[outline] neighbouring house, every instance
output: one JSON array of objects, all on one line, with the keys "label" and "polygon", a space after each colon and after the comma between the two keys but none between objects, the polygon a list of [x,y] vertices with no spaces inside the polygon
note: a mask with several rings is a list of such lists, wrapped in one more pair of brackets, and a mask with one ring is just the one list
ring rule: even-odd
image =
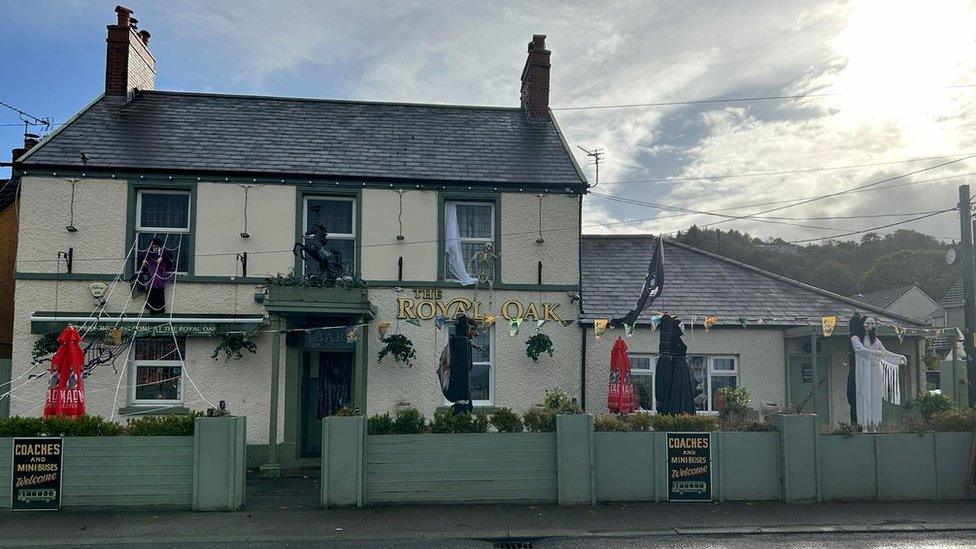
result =
[{"label": "neighbouring house", "polygon": [[939,300],[938,304],[945,312],[946,326],[965,330],[965,314],[964,310],[965,304],[964,297],[963,278],[960,276],[949,291]]},{"label": "neighbouring house", "polygon": [[[521,76],[521,106],[509,108],[326,100],[154,91],[155,59],[149,49],[149,33],[136,28],[129,9],[118,7],[117,23],[109,26],[105,92],[13,164],[20,195],[13,347],[13,376],[32,370],[31,350],[38,338],[72,323],[97,326],[124,336],[132,348],[114,364],[95,367],[86,383],[88,412],[117,418],[201,410],[224,403],[233,414],[247,416],[248,458],[252,465],[316,466],[321,446],[320,418],[346,406],[373,415],[412,405],[428,416],[446,404],[433,372],[451,329],[450,318],[462,309],[479,320],[498,319],[478,333],[472,382],[475,407],[507,406],[522,410],[541,400],[546,387],[560,387],[579,399],[581,329],[558,322],[578,320],[580,204],[588,185],[549,109],[550,54],[543,35],[533,36]],[[134,281],[141,259],[156,238],[170,256],[164,314],[147,315],[147,296]],[[320,244],[309,232],[329,235],[324,247],[345,273],[335,284],[315,285],[301,275],[322,274],[317,263],[293,255],[295,243]],[[379,357],[381,325],[412,340],[416,354],[412,366]],[[537,331],[536,320],[546,320],[556,353],[535,363],[526,358],[526,339]],[[11,412],[36,415],[46,390],[44,380],[20,388]],[[453,250],[478,284],[462,286],[447,254]],[[218,344],[244,351],[240,359],[210,358]],[[524,319],[519,336],[509,336],[509,319]],[[243,338],[254,343],[253,353],[239,346]]]},{"label": "neighbouring house", "polygon": [[[606,412],[610,351],[617,337],[623,337],[629,349],[633,377],[642,409],[654,410],[654,370],[658,354],[659,332],[651,328],[651,316],[663,312],[679,316],[687,326],[685,337],[690,366],[705,395],[698,405],[700,413],[716,413],[715,395],[720,387],[744,387],[750,392],[753,407],[767,411],[787,409],[819,414],[826,422],[850,421],[846,392],[848,372],[849,318],[855,310],[876,317],[882,325],[878,332],[888,350],[909,356],[908,367],[901,370],[901,394],[907,399],[925,386],[924,368],[920,371],[924,335],[904,335],[900,344],[892,325],[920,329],[928,324],[678,242],[666,241],[664,248],[665,283],[661,297],[640,316],[632,337],[627,337],[623,330],[610,330],[600,340],[594,339],[594,320],[621,318],[632,308],[642,286],[653,251],[652,235],[600,236],[583,235],[582,244],[582,305],[581,322],[584,327],[585,409]],[[825,316],[837,316],[837,324],[829,338],[823,335],[821,318]],[[898,417],[899,409],[885,405],[886,418]],[[708,316],[718,317],[707,333],[703,324]]]},{"label": "neighbouring house", "polygon": [[904,285],[896,287],[863,294],[857,294],[852,298],[864,303],[878,307],[887,311],[924,321],[930,321],[933,327],[946,327],[946,312],[939,303],[915,285]]}]

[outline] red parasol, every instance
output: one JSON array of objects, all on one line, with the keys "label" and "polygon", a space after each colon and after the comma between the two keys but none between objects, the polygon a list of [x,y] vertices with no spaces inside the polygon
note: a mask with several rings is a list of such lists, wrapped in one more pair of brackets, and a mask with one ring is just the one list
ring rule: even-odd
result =
[{"label": "red parasol", "polygon": [[85,415],[85,398],[82,374],[85,361],[84,354],[80,348],[81,336],[73,326],[69,325],[58,337],[59,347],[52,358],[50,370],[52,376],[50,381],[44,408],[44,417],[58,416],[76,418]]},{"label": "red parasol", "polygon": [[622,338],[618,338],[614,345],[611,353],[610,364],[611,369],[608,396],[608,407],[611,413],[632,413],[636,408],[636,397],[633,386],[630,382],[630,361],[627,353],[628,347]]}]

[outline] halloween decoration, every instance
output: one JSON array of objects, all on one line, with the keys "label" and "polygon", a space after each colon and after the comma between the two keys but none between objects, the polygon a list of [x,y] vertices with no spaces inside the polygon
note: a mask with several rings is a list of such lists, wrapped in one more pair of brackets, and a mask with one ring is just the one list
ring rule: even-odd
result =
[{"label": "halloween decoration", "polygon": [[633,309],[622,318],[614,320],[614,325],[627,324],[635,324],[639,316],[663,292],[664,280],[664,259],[663,238],[657,237],[655,247],[641,291]]},{"label": "halloween decoration", "polygon": [[533,360],[533,362],[538,363],[540,355],[545,351],[551,357],[553,356],[554,348],[551,338],[547,334],[541,333],[537,333],[529,338],[526,343],[526,355]]},{"label": "halloween decoration", "polygon": [[448,343],[441,355],[437,372],[443,394],[446,400],[454,403],[453,410],[456,413],[470,412],[473,408],[471,403],[470,372],[473,366],[473,358],[471,337],[474,332],[469,318],[462,314],[457,319],[454,327],[455,333],[450,336]]},{"label": "halloween decoration", "polygon": [[520,330],[520,326],[524,318],[518,317],[510,319],[509,327],[510,329],[510,336],[514,337],[518,335]]},{"label": "halloween decoration", "polygon": [[343,259],[338,251],[327,248],[328,234],[325,228],[319,224],[314,224],[304,233],[302,242],[297,242],[293,248],[293,254],[297,256],[307,264],[311,260],[317,268],[317,275],[323,278],[324,285],[331,285],[347,276],[347,271],[343,264]]},{"label": "halloween decoration", "polygon": [[395,362],[400,363],[404,363],[411,367],[416,353],[412,341],[402,334],[394,334],[387,337],[383,337],[381,340],[384,344],[383,348],[379,351],[378,358],[380,362],[388,355],[392,356]]},{"label": "halloween decoration", "polygon": [[173,264],[170,252],[165,246],[162,239],[155,237],[151,239],[147,250],[140,252],[138,261],[139,269],[135,274],[134,283],[137,289],[147,294],[146,307],[150,315],[157,315],[165,313],[166,304],[165,299],[165,290],[173,276],[172,272]]},{"label": "halloween decoration", "polygon": [[220,336],[221,340],[217,345],[212,353],[211,357],[215,362],[219,360],[221,352],[223,352],[227,361],[233,359],[238,360],[243,357],[243,351],[245,350],[252,354],[256,354],[256,345],[252,338],[248,335],[239,333],[228,333]]},{"label": "halloween decoration", "polygon": [[826,316],[821,319],[822,328],[822,332],[824,337],[830,337],[834,331],[837,321],[837,316]]},{"label": "halloween decoration", "polygon": [[80,347],[81,336],[73,325],[69,325],[58,337],[59,348],[51,359],[51,365],[50,370],[51,376],[44,407],[44,418],[59,416],[73,418],[77,418],[85,415],[85,401],[83,375],[85,360],[84,354]]},{"label": "halloween decoration", "polygon": [[655,395],[657,402],[657,410],[659,414],[694,414],[696,410],[694,402],[697,384],[688,365],[687,356],[687,346],[681,339],[683,332],[680,320],[667,314],[663,314],[659,325],[660,335],[659,356],[655,372]]},{"label": "halloween decoration", "polygon": [[629,414],[635,411],[637,407],[637,396],[630,381],[630,362],[627,353],[628,348],[623,339],[618,338],[615,343],[611,352],[610,365],[610,373],[608,393],[608,408],[611,413]]},{"label": "halloween decoration", "polygon": [[900,392],[898,386],[898,367],[907,364],[907,357],[889,352],[882,344],[876,333],[877,321],[868,315],[857,327],[858,332],[852,332],[851,342],[855,359],[855,379],[857,418],[861,427],[870,432],[876,432],[881,425],[882,419],[882,398],[890,401],[895,404],[900,404]]},{"label": "halloween decoration", "polygon": [[447,255],[448,267],[450,274],[463,286],[467,286],[478,282],[478,279],[470,275],[465,264],[464,257],[461,248],[457,211],[457,204],[450,202],[446,204],[445,212],[444,227],[445,251]]}]

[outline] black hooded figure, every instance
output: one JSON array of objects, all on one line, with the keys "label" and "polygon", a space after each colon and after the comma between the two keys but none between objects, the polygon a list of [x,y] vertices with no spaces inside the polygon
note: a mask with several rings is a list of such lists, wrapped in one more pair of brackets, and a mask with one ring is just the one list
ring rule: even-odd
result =
[{"label": "black hooded figure", "polygon": [[[847,383],[847,398],[850,408],[850,413],[851,423],[857,425],[856,388],[856,380],[855,367],[856,362],[852,343],[849,338],[848,343],[849,348],[848,357],[848,361],[849,369]],[[864,329],[864,322],[865,318],[859,312],[855,312],[850,319],[849,328],[849,334],[852,336],[858,336],[863,340],[865,334]]]},{"label": "black hooded figure", "polygon": [[473,366],[473,356],[470,337],[471,327],[470,319],[462,314],[457,318],[454,328],[454,334],[450,336],[449,344],[450,348],[450,381],[444,396],[454,404],[453,409],[454,413],[468,412],[472,411],[470,383],[470,372]]},{"label": "black hooded figure", "polygon": [[661,414],[692,414],[696,412],[694,401],[697,386],[687,362],[687,347],[682,340],[682,331],[680,319],[664,314],[659,325],[660,335],[660,354],[655,371],[657,410]]}]

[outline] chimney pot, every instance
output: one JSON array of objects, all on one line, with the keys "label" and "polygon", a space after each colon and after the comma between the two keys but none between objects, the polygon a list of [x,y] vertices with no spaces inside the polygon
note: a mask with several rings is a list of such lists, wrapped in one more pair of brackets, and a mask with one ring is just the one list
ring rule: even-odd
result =
[{"label": "chimney pot", "polygon": [[117,15],[117,25],[123,27],[130,27],[130,17],[133,12],[134,11],[122,5],[118,5],[114,8]]},{"label": "chimney pot", "polygon": [[140,37],[144,45],[148,47],[151,35],[149,31],[143,29],[138,32],[138,34]]},{"label": "chimney pot", "polygon": [[39,143],[39,135],[30,133],[24,133],[24,149],[28,150]]},{"label": "chimney pot", "polygon": [[550,62],[551,52],[545,48],[546,35],[537,34],[532,36],[532,41],[528,44],[526,61],[521,75],[521,107],[530,118],[540,118],[548,116],[549,108],[550,76]]}]

